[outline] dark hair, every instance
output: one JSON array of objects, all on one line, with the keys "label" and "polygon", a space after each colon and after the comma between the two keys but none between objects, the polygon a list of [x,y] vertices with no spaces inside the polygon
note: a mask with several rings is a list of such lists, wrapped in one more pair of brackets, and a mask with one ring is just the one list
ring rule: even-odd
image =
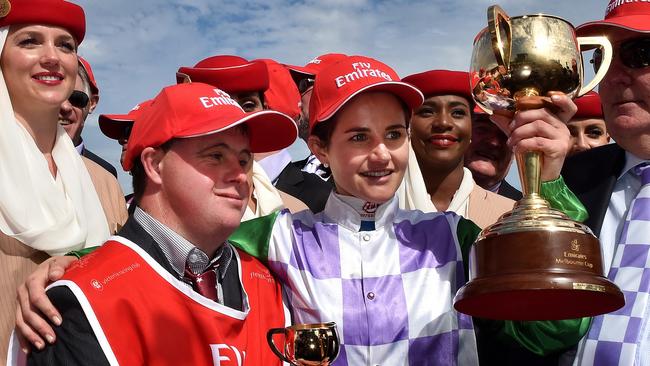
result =
[{"label": "dark hair", "polygon": [[[325,147],[329,146],[330,141],[338,120],[339,114],[342,110],[340,108],[333,116],[326,120],[316,123],[312,129],[310,135],[313,135],[318,138]],[[408,128],[410,123],[411,117],[411,110],[407,104],[399,97],[395,96],[399,101],[402,108],[405,116],[406,126]]]},{"label": "dark hair", "polygon": [[[133,199],[132,205],[138,205],[144,193],[146,186],[147,176],[141,161],[140,156],[134,158],[133,165],[129,173],[132,175]],[[165,152],[169,151],[175,140],[176,139],[171,139],[158,147]]]}]

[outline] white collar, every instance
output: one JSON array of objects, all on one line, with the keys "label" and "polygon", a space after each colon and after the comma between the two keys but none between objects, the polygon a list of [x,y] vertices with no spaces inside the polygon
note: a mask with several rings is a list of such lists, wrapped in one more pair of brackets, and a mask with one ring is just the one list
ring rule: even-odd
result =
[{"label": "white collar", "polygon": [[[357,233],[360,229],[362,218],[360,214],[355,207],[345,201],[347,200],[356,200],[363,202],[361,199],[349,196],[342,196],[336,193],[332,192],[326,204],[323,214],[330,221]],[[382,227],[393,222],[398,209],[398,198],[395,196],[388,201],[378,206],[376,210],[374,220],[376,228]]]},{"label": "white collar", "polygon": [[639,164],[644,162],[648,162],[648,160],[642,159],[638,157],[627,151],[625,151],[625,165],[618,178],[619,179],[624,176],[627,172]]}]

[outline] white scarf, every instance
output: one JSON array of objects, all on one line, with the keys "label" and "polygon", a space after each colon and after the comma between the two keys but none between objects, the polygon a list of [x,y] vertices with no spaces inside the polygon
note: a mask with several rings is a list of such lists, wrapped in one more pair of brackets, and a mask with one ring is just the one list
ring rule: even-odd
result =
[{"label": "white scarf", "polygon": [[248,205],[241,221],[245,221],[262,216],[267,215],[277,210],[284,208],[284,204],[278,190],[274,187],[261,165],[254,160],[252,168],[253,196],[256,200],[256,209],[254,213]]},{"label": "white scarf", "polygon": [[[69,251],[102,244],[109,235],[107,220],[89,174],[82,159],[62,127],[58,126],[56,140],[51,154],[58,169],[56,181],[52,176],[46,160],[28,131],[16,119],[2,72],[0,69],[0,152],[0,231],[35,249],[44,251],[51,255],[60,255]],[[0,28],[0,54],[5,44],[9,27]],[[55,124],[56,120],[43,122]]]},{"label": "white scarf", "polygon": [[[419,210],[425,212],[434,212],[438,211],[431,201],[431,198],[426,189],[426,186],[414,152],[409,144],[409,152],[408,163],[403,180],[396,193],[399,199],[399,205],[401,209],[412,210]],[[462,216],[467,217],[469,205],[469,196],[474,188],[474,181],[471,173],[467,168],[463,168],[463,177],[460,186],[454,195],[447,211],[452,211]]]}]

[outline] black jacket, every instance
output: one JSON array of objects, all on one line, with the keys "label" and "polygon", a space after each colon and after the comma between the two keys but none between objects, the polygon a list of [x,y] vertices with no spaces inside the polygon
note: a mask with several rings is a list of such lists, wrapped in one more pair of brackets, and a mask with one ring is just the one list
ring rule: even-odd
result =
[{"label": "black jacket", "polygon": [[576,195],[587,209],[589,216],[585,223],[591,228],[595,235],[599,236],[602,225],[616,181],[622,170],[625,163],[625,151],[616,144],[610,144],[579,153],[567,159],[562,170],[562,175],[567,185]]},{"label": "black jacket", "polygon": [[297,198],[306,204],[313,213],[321,212],[324,208],[330,193],[333,188],[333,183],[324,181],[315,174],[304,172],[293,163],[289,163],[282,171],[278,177],[274,186],[279,190],[291,195]]},{"label": "black jacket", "polygon": [[500,185],[498,190],[497,193],[498,194],[516,201],[520,200],[523,196],[522,192],[518,190],[511,185],[505,180],[503,180]]}]

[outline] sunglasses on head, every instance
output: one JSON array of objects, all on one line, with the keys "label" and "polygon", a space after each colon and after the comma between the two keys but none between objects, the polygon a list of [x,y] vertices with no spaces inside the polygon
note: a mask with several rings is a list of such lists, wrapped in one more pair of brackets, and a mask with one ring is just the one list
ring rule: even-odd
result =
[{"label": "sunglasses on head", "polygon": [[[622,43],[614,53],[614,57],[618,56],[622,64],[631,69],[638,69],[650,66],[650,37],[643,38],[638,38],[629,40]],[[596,73],[602,64],[602,50],[599,48],[594,51],[591,62],[593,66]]]},{"label": "sunglasses on head", "polygon": [[74,90],[68,99],[68,100],[72,106],[78,108],[82,109],[86,107],[88,105],[89,101],[89,96],[85,93],[81,91],[77,90]]},{"label": "sunglasses on head", "polygon": [[311,88],[313,87],[315,79],[311,78],[305,78],[300,80],[298,85],[298,89],[301,95],[303,94]]}]

